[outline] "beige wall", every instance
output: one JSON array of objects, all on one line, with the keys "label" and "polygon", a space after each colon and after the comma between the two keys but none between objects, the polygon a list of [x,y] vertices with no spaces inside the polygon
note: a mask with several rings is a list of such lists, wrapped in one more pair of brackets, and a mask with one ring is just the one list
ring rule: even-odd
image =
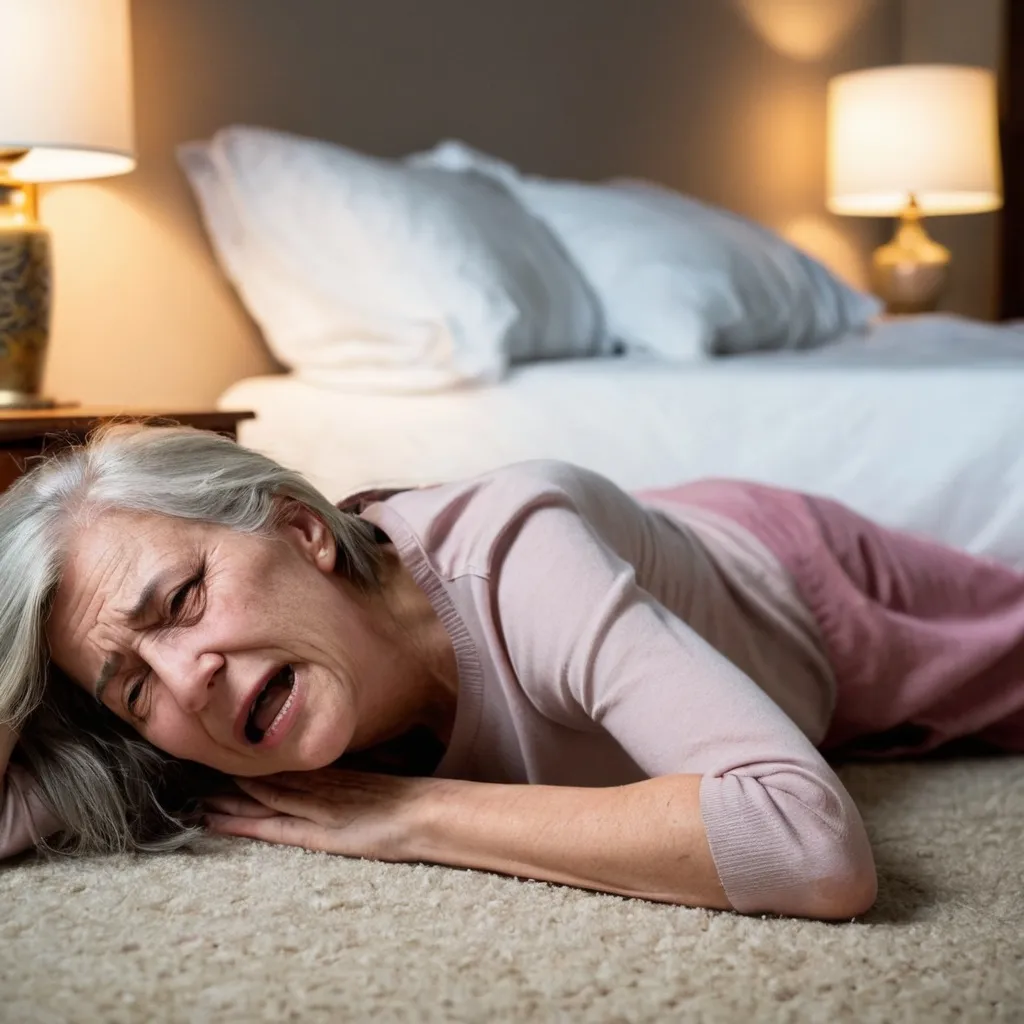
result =
[{"label": "beige wall", "polygon": [[[976,65],[997,69],[1002,55],[1004,6],[1006,0],[904,0],[902,60],[908,63],[947,63]],[[999,214],[992,213],[968,216],[940,217],[928,220],[928,231],[940,242],[950,248],[953,258],[949,291],[941,304],[944,309],[965,315],[989,319],[996,317],[998,298],[998,250]]]},{"label": "beige wall", "polygon": [[824,212],[824,86],[830,74],[900,59],[900,0],[515,0],[204,0],[134,0],[134,27],[139,169],[121,180],[50,188],[43,198],[43,215],[55,235],[57,302],[47,388],[61,398],[121,404],[207,405],[235,378],[273,369],[259,336],[211,258],[195,209],[173,157],[174,145],[232,122],[258,123],[324,137],[377,154],[399,154],[449,136],[460,137],[540,173],[594,178],[615,175],[647,176],[759,219],[825,256],[839,271],[860,282],[866,253],[884,237],[882,222],[832,218]]}]

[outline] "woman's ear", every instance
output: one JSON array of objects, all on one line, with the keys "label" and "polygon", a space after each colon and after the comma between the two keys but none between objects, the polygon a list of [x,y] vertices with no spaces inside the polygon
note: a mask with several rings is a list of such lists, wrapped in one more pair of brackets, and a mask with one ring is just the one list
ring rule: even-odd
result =
[{"label": "woman's ear", "polygon": [[323,572],[333,572],[337,557],[336,542],[333,534],[325,522],[312,510],[302,503],[293,499],[284,499],[284,507],[282,511],[282,530],[298,545],[301,552]]}]

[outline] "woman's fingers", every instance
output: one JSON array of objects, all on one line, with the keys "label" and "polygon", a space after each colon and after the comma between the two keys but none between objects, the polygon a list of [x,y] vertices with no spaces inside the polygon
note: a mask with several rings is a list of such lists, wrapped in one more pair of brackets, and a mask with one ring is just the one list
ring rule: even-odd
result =
[{"label": "woman's fingers", "polygon": [[246,796],[221,795],[208,797],[203,801],[205,807],[224,814],[243,817],[262,818],[274,816],[276,812],[259,802]]},{"label": "woman's fingers", "polygon": [[208,831],[218,834],[248,838],[277,844],[299,846],[307,849],[332,852],[325,830],[320,826],[306,819],[276,815],[260,818],[222,814],[208,814],[203,818]]},{"label": "woman's fingers", "polygon": [[[282,784],[277,776],[235,778],[234,782],[245,795],[241,797],[218,798],[217,813],[208,816],[208,827],[213,831],[351,856],[393,859],[397,835],[403,832],[403,799],[415,788],[431,781],[352,773],[334,775],[310,772],[302,782],[313,783],[308,789],[295,789]],[[254,812],[253,805],[263,809]]]}]

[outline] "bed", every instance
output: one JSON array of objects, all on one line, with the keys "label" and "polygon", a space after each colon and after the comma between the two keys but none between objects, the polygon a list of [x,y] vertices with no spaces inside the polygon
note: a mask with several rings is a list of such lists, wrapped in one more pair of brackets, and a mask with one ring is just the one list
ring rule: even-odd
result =
[{"label": "bed", "polygon": [[[531,358],[512,360],[497,380],[454,381],[387,394],[356,374],[305,369],[235,382],[220,398],[220,408],[253,410],[257,418],[241,425],[240,440],[306,475],[335,501],[362,488],[426,484],[478,473],[502,464],[533,458],[567,459],[605,474],[627,489],[643,489],[706,476],[734,476],[834,497],[887,525],[927,535],[1024,569],[1024,323],[987,324],[949,315],[891,318],[874,316],[824,345],[787,344],[765,352],[748,339],[708,358],[666,359],[656,345],[622,354],[588,350],[585,358],[554,358],[547,342]],[[534,195],[513,170],[463,147],[448,145],[426,156],[434,169],[464,170],[468,163],[500,180],[565,240],[573,219],[548,218],[546,193]],[[607,267],[607,251],[587,236],[573,253],[600,290],[602,270],[621,277],[622,267]],[[269,333],[296,320],[295,303],[282,307],[286,316],[259,306],[267,290],[250,287],[249,308]],[[219,253],[245,300],[251,253]],[[266,198],[268,209],[284,206],[267,181],[253,180],[254,195]],[[319,323],[326,314],[302,308],[300,314]],[[263,267],[253,282],[279,281]],[[648,308],[633,295],[626,313]],[[233,245],[240,233],[236,223],[227,234]],[[573,209],[560,193],[558,210]],[[307,264],[307,276],[316,276],[318,265]],[[1016,203],[1009,180],[1008,209]]]},{"label": "bed", "polygon": [[241,425],[242,441],[303,472],[335,500],[367,486],[424,484],[480,472],[499,464],[533,458],[562,458],[604,473],[625,487],[639,489],[704,476],[735,476],[827,494],[892,526],[922,531],[968,550],[1024,566],[1024,329],[987,327],[957,318],[936,316],[880,324],[871,335],[801,355],[743,356],[684,367],[668,367],[655,359],[621,358],[531,363],[516,369],[499,385],[423,395],[379,395],[322,388],[289,375],[255,377],[235,383],[221,398],[222,407],[255,410],[256,419]]}]

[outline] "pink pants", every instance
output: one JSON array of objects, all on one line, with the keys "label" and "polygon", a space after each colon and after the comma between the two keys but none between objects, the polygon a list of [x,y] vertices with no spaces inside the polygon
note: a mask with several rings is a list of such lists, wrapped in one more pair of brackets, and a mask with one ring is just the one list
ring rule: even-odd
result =
[{"label": "pink pants", "polygon": [[1005,749],[1024,752],[1024,573],[906,533],[880,527],[836,502],[767,486],[722,480],[707,480],[649,494],[723,514],[759,538],[790,573],[804,601],[817,620],[837,682],[837,707],[821,749],[856,754],[888,755],[922,753],[958,737],[974,736]]}]

